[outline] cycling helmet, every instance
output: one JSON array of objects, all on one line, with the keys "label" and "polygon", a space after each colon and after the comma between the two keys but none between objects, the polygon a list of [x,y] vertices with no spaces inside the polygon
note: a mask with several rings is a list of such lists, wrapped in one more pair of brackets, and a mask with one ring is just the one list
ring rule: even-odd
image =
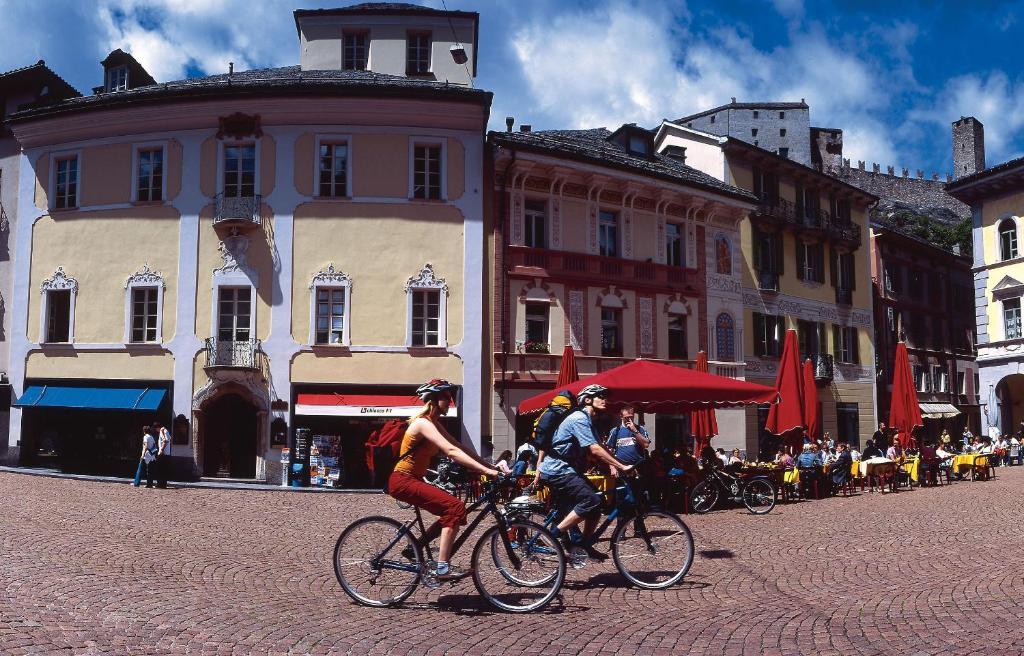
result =
[{"label": "cycling helmet", "polygon": [[419,387],[416,391],[416,395],[423,401],[427,401],[442,394],[447,394],[451,395],[457,386],[444,379],[433,379]]},{"label": "cycling helmet", "polygon": [[593,384],[595,385],[590,385],[582,389],[577,395],[577,402],[582,405],[586,398],[593,398],[599,396],[607,397],[610,392],[608,389],[601,385]]}]

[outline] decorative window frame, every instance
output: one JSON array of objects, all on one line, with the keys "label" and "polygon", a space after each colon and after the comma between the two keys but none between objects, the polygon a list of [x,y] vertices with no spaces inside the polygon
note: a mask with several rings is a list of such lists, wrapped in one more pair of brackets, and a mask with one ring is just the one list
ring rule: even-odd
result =
[{"label": "decorative window frame", "polygon": [[257,332],[259,272],[248,264],[247,253],[251,240],[246,235],[232,234],[222,240],[218,248],[224,263],[212,271],[211,288],[211,309],[210,336],[216,338],[218,333],[220,287],[250,287],[250,315],[250,328],[251,338],[255,340]]},{"label": "decorative window frame", "polygon": [[[125,344],[158,344],[163,342],[162,326],[164,317],[163,303],[166,284],[164,277],[157,271],[150,268],[148,264],[144,264],[142,268],[127,278],[124,286],[125,290],[125,328],[123,340]],[[132,326],[132,302],[133,290],[143,288],[157,288],[157,322],[156,339],[152,342],[135,342],[131,340]]]},{"label": "decorative window frame", "polygon": [[[1004,262],[1016,259],[1020,257],[1022,253],[1022,247],[1020,229],[1018,217],[1011,214],[1006,214],[998,219],[995,225],[996,229],[995,234],[996,241],[995,248],[999,262]],[[1016,253],[1010,255],[1010,257],[1003,257],[1002,240],[1003,231],[1002,226],[1009,222],[1013,227],[1013,232],[1016,249]]]},{"label": "decorative window frame", "polygon": [[[168,143],[165,139],[164,141],[157,141],[137,143],[133,144],[132,157],[132,181],[131,200],[133,203],[158,204],[167,204],[167,178],[168,168],[167,164],[168,152]],[[162,161],[163,173],[161,177],[161,200],[157,201],[140,201],[138,197],[139,185],[139,175],[140,153],[144,150],[157,150],[158,148],[162,151]]]},{"label": "decorative window frame", "polygon": [[[410,136],[408,146],[408,188],[407,192],[409,200],[419,202],[443,202],[448,200],[448,179],[447,175],[448,161],[447,138],[443,137],[419,136]],[[435,146],[440,147],[440,199],[416,198],[414,192],[415,183],[414,179],[415,157],[415,150],[416,146]]]},{"label": "decorative window frame", "polygon": [[535,193],[523,194],[522,201],[523,244],[526,245],[527,205],[530,202],[543,203],[544,207],[544,236],[545,244],[544,249],[552,249],[552,235],[551,216],[553,203],[551,197],[547,195],[542,195]]},{"label": "decorative window frame", "polygon": [[[431,263],[427,262],[418,273],[408,278],[405,287],[407,301],[406,332],[405,347],[410,348],[447,348],[447,301],[449,293],[449,288],[445,279],[436,277]],[[413,291],[434,290],[439,290],[438,346],[413,346],[412,339],[413,299]]]},{"label": "decorative window frame", "polygon": [[[310,292],[310,319],[308,341],[309,345],[316,348],[342,348],[351,346],[350,336],[351,316],[351,292],[352,284],[351,277],[340,269],[336,269],[333,263],[329,264],[314,275],[309,286]],[[344,307],[342,341],[340,344],[320,344],[316,342],[317,292],[320,288],[327,289],[344,289]]]},{"label": "decorative window frame", "polygon": [[[58,212],[73,211],[81,207],[82,187],[82,182],[84,169],[83,164],[82,149],[68,150],[53,152],[50,158],[47,205],[49,210]],[[77,158],[77,177],[75,198],[73,205],[61,208],[56,208],[57,161]]]},{"label": "decorative window frame", "polygon": [[245,138],[225,138],[217,140],[217,177],[215,187],[215,194],[224,194],[225,190],[224,175],[224,147],[254,145],[254,195],[262,195],[261,165],[262,155],[262,136],[253,135]]},{"label": "decorative window frame", "polygon": [[42,301],[40,305],[39,344],[61,344],[65,342],[47,342],[47,320],[49,312],[49,292],[70,290],[69,324],[67,344],[73,344],[75,340],[75,315],[77,296],[79,285],[76,279],[67,275],[63,267],[59,265],[53,275],[42,281],[40,288]]},{"label": "decorative window frame", "polygon": [[[736,320],[732,313],[723,309],[718,312],[715,316],[713,324],[714,344],[714,356],[717,360],[734,362],[738,361],[737,334]],[[719,321],[723,316],[727,317],[730,323],[730,336],[732,356],[731,360],[726,360],[723,356],[721,343],[719,339]]]},{"label": "decorative window frame", "polygon": [[[350,200],[354,197],[352,184],[353,166],[353,140],[351,134],[340,134],[327,133],[316,135],[313,162],[313,180],[312,198],[328,201]],[[323,143],[332,144],[344,144],[346,148],[346,196],[321,196],[320,191],[320,148]]]}]

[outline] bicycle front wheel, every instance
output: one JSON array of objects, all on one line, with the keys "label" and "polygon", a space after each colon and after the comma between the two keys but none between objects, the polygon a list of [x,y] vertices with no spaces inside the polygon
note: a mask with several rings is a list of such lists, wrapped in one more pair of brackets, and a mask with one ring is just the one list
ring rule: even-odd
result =
[{"label": "bicycle front wheel", "polygon": [[334,552],[334,567],[337,580],[345,592],[358,603],[369,606],[384,607],[398,604],[410,596],[419,582],[423,563],[421,551],[410,532],[401,533],[404,525],[393,519],[380,516],[375,516],[358,520],[346,528],[338,539]]},{"label": "bicycle front wheel", "polygon": [[649,589],[663,589],[675,584],[686,575],[692,564],[695,552],[692,534],[684,522],[676,515],[654,509],[634,518],[620,522],[613,537],[611,550],[615,566],[626,579],[638,587]]},{"label": "bicycle front wheel", "polygon": [[513,559],[500,533],[501,527],[493,526],[484,533],[476,545],[472,556],[473,580],[479,592],[492,605],[507,612],[527,612],[543,608],[558,594],[564,581],[566,566],[565,556],[555,537],[543,526],[527,520],[516,519],[508,522],[508,535],[515,538],[512,542]]},{"label": "bicycle front wheel", "polygon": [[691,492],[691,507],[692,511],[698,514],[704,514],[710,511],[718,501],[719,493],[718,487],[712,480],[708,479],[701,482],[696,485]]},{"label": "bicycle front wheel", "polygon": [[776,491],[775,487],[769,480],[762,478],[758,478],[750,481],[745,487],[742,496],[743,503],[750,513],[759,515],[769,513],[774,508],[776,501]]}]

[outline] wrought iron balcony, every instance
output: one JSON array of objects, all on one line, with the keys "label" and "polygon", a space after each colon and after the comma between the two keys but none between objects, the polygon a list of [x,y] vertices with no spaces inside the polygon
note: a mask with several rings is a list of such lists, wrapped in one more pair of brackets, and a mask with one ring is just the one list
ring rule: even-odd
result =
[{"label": "wrought iron balcony", "polygon": [[759,290],[764,291],[779,292],[779,274],[774,272],[758,272],[757,276],[758,288]]},{"label": "wrought iron balcony", "polygon": [[762,199],[754,213],[754,217],[770,223],[795,225],[799,222],[796,211],[796,207],[792,202],[782,198],[769,198]]},{"label": "wrought iron balcony", "polygon": [[837,287],[835,290],[835,294],[836,304],[841,305],[852,305],[852,290]]},{"label": "wrought iron balcony", "polygon": [[833,218],[828,223],[827,229],[831,238],[836,241],[845,243],[856,248],[861,245],[861,226],[848,220]]},{"label": "wrought iron balcony", "polygon": [[261,343],[259,339],[240,340],[222,340],[215,338],[207,338],[205,342],[206,360],[205,368],[224,368],[261,370]]},{"label": "wrought iron balcony", "polygon": [[814,370],[814,377],[816,381],[830,383],[834,377],[834,357],[830,354],[816,354],[808,356],[812,362]]},{"label": "wrought iron balcony", "polygon": [[585,280],[589,281],[611,277],[627,280],[634,285],[654,287],[670,287],[697,283],[697,271],[672,265],[565,251],[518,246],[509,246],[508,251],[508,273],[528,277],[542,277]]},{"label": "wrought iron balcony", "polygon": [[258,226],[262,223],[261,212],[262,196],[257,194],[253,196],[226,196],[222,193],[215,196],[214,226],[249,227]]}]

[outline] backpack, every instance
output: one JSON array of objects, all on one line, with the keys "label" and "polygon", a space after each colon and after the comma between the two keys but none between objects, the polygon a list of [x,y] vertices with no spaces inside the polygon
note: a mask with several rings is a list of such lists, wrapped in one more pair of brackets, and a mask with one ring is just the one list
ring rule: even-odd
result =
[{"label": "backpack", "polygon": [[402,456],[400,452],[402,442],[409,423],[407,420],[393,419],[388,421],[380,428],[372,433],[368,438],[366,444],[366,464],[371,475],[374,487],[386,488],[388,479]]},{"label": "backpack", "polygon": [[543,451],[548,454],[553,453],[552,446],[552,441],[556,431],[559,426],[569,414],[578,409],[575,396],[567,390],[562,390],[555,396],[534,422],[533,427],[531,443],[538,451]]}]

